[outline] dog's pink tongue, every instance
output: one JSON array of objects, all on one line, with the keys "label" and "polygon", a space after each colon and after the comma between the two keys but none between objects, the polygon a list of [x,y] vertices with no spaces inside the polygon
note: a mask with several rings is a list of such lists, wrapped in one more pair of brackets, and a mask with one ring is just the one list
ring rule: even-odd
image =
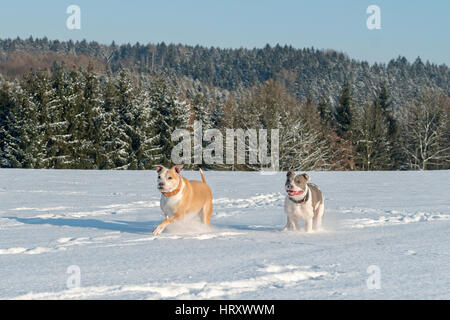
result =
[{"label": "dog's pink tongue", "polygon": [[295,195],[293,196],[298,195],[299,195],[303,193],[303,191],[294,191],[288,190],[290,191],[287,191],[289,195]]}]

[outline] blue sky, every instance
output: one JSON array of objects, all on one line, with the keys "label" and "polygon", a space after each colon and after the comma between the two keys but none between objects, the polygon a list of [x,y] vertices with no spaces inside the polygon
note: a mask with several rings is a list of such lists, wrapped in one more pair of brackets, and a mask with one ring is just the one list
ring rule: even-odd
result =
[{"label": "blue sky", "polygon": [[[347,53],[352,58],[374,62],[386,62],[400,55],[406,56],[411,62],[418,56],[433,63],[450,65],[450,0],[444,0],[296,0],[222,0],[170,0],[166,1],[122,0],[74,0],[70,1],[60,0],[26,1],[2,1],[0,8],[0,38],[22,38],[46,36],[50,39],[67,40],[93,40],[103,43],[150,43],[160,42],[222,47],[223,48],[262,47],[266,44],[287,44],[297,48],[312,47],[323,49],[330,48]],[[66,8],[73,3],[81,8],[81,30],[70,30],[66,28]],[[368,30],[366,26],[366,8],[373,3],[381,8],[381,30]]]}]

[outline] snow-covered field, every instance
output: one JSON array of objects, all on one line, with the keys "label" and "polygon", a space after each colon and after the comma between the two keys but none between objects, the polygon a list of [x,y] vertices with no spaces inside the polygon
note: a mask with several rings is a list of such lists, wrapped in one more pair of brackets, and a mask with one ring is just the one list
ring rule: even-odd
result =
[{"label": "snow-covered field", "polygon": [[[245,172],[205,172],[214,196],[214,209],[211,228],[207,229],[195,220],[181,222],[171,226],[159,237],[152,236],[151,231],[162,219],[156,187],[156,174],[152,171],[86,171],[0,170],[0,299],[297,299],[409,299],[424,298],[437,299],[450,298],[450,171],[418,172],[309,172],[312,181],[320,186],[325,196],[324,230],[308,234],[293,231],[281,232],[286,220],[283,210],[283,189],[285,174],[269,175]],[[80,287],[69,289],[66,284],[75,275],[66,271],[80,269]],[[375,277],[379,269],[379,289],[370,289],[366,281]],[[185,177],[199,179],[199,172],[184,172]]]}]

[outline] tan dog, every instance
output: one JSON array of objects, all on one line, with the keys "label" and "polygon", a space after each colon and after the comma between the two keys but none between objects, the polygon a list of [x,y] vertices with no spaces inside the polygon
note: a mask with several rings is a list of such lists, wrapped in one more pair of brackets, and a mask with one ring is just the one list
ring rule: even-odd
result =
[{"label": "tan dog", "polygon": [[158,189],[161,193],[161,197],[160,206],[165,215],[166,219],[153,231],[153,235],[158,235],[171,223],[189,214],[199,214],[203,223],[209,225],[212,213],[212,193],[210,188],[207,184],[203,171],[200,169],[202,181],[191,181],[181,176],[180,173],[184,165],[176,165],[169,169],[159,165],[156,168],[158,175]]}]

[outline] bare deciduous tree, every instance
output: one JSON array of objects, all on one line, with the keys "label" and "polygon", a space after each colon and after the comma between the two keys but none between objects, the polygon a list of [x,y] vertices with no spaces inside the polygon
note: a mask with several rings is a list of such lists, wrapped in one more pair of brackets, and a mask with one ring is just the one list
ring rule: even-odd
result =
[{"label": "bare deciduous tree", "polygon": [[403,150],[410,168],[422,170],[446,167],[450,162],[450,152],[448,112],[450,101],[448,97],[435,95],[428,93],[420,98],[415,100],[404,109],[403,116],[404,118],[401,132],[402,138]]},{"label": "bare deciduous tree", "polygon": [[388,125],[380,108],[374,103],[365,105],[357,119],[357,128],[355,133],[356,139],[356,154],[355,158],[359,162],[360,166],[363,170],[381,170],[389,168],[389,161],[390,163],[389,152],[391,147],[388,138]]},{"label": "bare deciduous tree", "polygon": [[297,121],[286,127],[281,130],[280,145],[280,164],[282,170],[319,170],[329,168],[329,157],[327,145],[327,141],[321,138],[320,132],[313,130],[315,129],[308,128],[305,122]]}]

